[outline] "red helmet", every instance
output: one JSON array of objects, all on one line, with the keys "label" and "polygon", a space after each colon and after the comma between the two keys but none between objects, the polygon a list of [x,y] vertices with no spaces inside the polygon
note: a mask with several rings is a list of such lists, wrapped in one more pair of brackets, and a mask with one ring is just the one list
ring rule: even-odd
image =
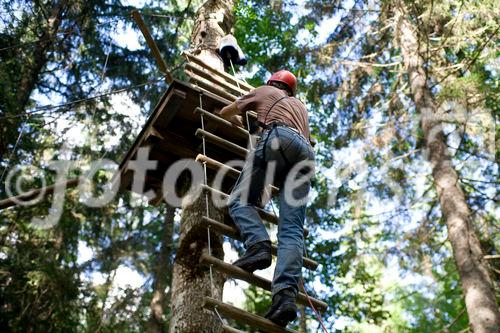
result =
[{"label": "red helmet", "polygon": [[295,95],[296,90],[297,86],[297,80],[294,74],[287,70],[281,70],[276,72],[271,76],[267,82],[268,85],[273,81],[281,82],[288,86],[291,90],[292,91],[292,95]]}]

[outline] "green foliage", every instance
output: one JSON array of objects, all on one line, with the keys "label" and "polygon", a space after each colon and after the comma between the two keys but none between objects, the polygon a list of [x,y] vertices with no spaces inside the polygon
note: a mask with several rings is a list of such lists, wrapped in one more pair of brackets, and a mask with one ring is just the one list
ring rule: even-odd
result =
[{"label": "green foliage", "polygon": [[[460,332],[468,326],[461,290],[430,174],[431,170],[424,156],[424,137],[412,103],[393,23],[394,1],[355,1],[351,3],[310,0],[304,2],[282,1],[280,11],[263,0],[239,0],[235,9],[236,23],[234,33],[249,60],[246,74],[251,85],[260,86],[273,71],[289,67],[299,78],[298,97],[308,105],[317,154],[318,170],[307,218],[311,236],[306,242],[308,253],[321,264],[317,272],[304,272],[307,291],[330,304],[324,319],[330,332]],[[46,170],[48,158],[89,161],[102,156],[119,161],[143,123],[111,109],[112,101],[108,97],[24,116],[38,107],[49,104],[59,104],[146,82],[160,76],[142,37],[139,49],[129,50],[111,37],[118,31],[136,29],[129,15],[133,7],[111,1],[73,1],[64,13],[56,37],[46,44],[41,68],[35,68],[38,44],[47,31],[47,14],[58,2],[3,1],[0,34],[0,61],[0,168],[32,163]],[[33,207],[0,211],[0,325],[13,331],[72,331],[139,332],[147,329],[152,286],[150,280],[163,229],[161,211],[135,204],[130,194],[123,195],[106,207],[94,210],[79,204],[75,190],[68,191],[62,219],[56,228],[44,232],[30,227],[31,216],[43,216],[50,209],[50,198]],[[472,213],[473,226],[481,236],[481,246],[486,254],[498,254],[500,239],[494,203],[498,181],[498,150],[494,147],[498,133],[498,90],[496,36],[498,18],[495,1],[426,1],[408,2],[408,15],[416,27],[428,80],[440,108],[450,150]],[[181,64],[180,51],[188,47],[194,11],[202,1],[151,1],[141,11],[170,67]],[[136,87],[126,95],[140,107],[142,116],[147,116],[166,87],[161,83]],[[111,282],[118,267],[130,267],[146,278],[144,286],[115,288]],[[246,291],[246,309],[262,315],[270,304],[269,294],[251,286]],[[87,137],[83,142],[61,151],[74,127]],[[35,77],[24,106],[17,101],[24,78]],[[320,331],[311,311],[306,311],[309,332]],[[92,250],[91,258],[81,263],[79,246]],[[41,186],[37,177],[26,184],[26,188]],[[119,144],[106,144],[112,137],[120,137]],[[106,174],[98,173],[94,180],[104,181]],[[54,174],[48,172],[48,184],[54,180]],[[498,274],[491,273],[498,285]],[[490,267],[499,270],[497,262]]]}]

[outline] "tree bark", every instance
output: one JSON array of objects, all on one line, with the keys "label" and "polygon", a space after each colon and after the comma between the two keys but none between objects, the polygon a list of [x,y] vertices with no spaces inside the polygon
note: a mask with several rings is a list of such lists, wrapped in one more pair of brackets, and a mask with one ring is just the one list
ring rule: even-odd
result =
[{"label": "tree bark", "polygon": [[234,23],[234,17],[232,11],[234,0],[207,0],[198,11],[191,38],[191,44],[195,54],[204,60],[208,64],[215,68],[224,71],[223,63],[216,50],[219,42],[222,37],[229,33]]},{"label": "tree bark", "polygon": [[[179,246],[174,265],[172,285],[172,317],[170,323],[170,333],[188,333],[221,332],[221,322],[213,312],[202,307],[203,296],[209,296],[221,300],[223,287],[225,279],[222,274],[213,270],[211,278],[210,271],[199,264],[200,254],[209,253],[207,231],[200,218],[206,215],[206,197],[204,193],[193,204],[183,207],[179,240]],[[223,70],[223,63],[216,51],[220,38],[229,33],[234,21],[232,10],[234,0],[208,0],[199,8],[191,39],[193,52],[203,59],[207,63],[218,69]],[[210,240],[212,255],[223,260],[222,237],[212,232]],[[209,199],[209,217],[223,221],[223,213],[214,207]]]},{"label": "tree bark", "polygon": [[153,272],[153,290],[152,299],[150,304],[151,314],[149,325],[149,333],[163,333],[167,331],[166,321],[164,317],[165,311],[165,306],[169,303],[170,291],[166,295],[165,290],[167,286],[172,279],[172,270],[173,268],[170,259],[172,255],[173,245],[173,236],[174,224],[175,208],[167,205],[165,214],[162,238],[157,262]]},{"label": "tree bark", "polygon": [[[170,321],[170,333],[188,333],[221,332],[221,323],[213,312],[202,307],[203,296],[211,296],[217,299],[222,299],[222,291],[225,280],[222,274],[213,270],[211,279],[209,270],[199,264],[199,258],[204,253],[208,253],[208,244],[207,229],[201,223],[201,217],[205,215],[206,205],[204,193],[194,204],[183,208],[181,219],[181,228],[179,238],[179,246],[174,265],[172,285],[172,317]],[[224,255],[222,247],[222,237],[212,231],[210,240],[211,246],[211,254],[218,258],[223,259]],[[209,216],[216,219],[223,219],[223,213],[211,207]]]},{"label": "tree bark", "polygon": [[299,305],[299,310],[300,314],[299,321],[299,332],[302,333],[308,333],[307,326],[307,319],[306,315],[305,306],[303,305]]},{"label": "tree bark", "polygon": [[423,58],[419,54],[416,29],[409,20],[402,0],[397,2],[395,6],[398,38],[406,71],[409,79],[411,95],[421,119],[421,126],[424,133],[426,148],[426,153],[432,167],[432,173],[442,212],[443,218],[447,226],[449,239],[452,246],[454,258],[457,266],[464,294],[466,307],[472,332],[478,333],[489,332],[499,332],[500,324],[500,316],[496,301],[494,289],[472,221],[470,212],[465,196],[458,183],[458,175],[453,166],[443,130],[439,113],[431,91],[427,85],[426,75]]}]

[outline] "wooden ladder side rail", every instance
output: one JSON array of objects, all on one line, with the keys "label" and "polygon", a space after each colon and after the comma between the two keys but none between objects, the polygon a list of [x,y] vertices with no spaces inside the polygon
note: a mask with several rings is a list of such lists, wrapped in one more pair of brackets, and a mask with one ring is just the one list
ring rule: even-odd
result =
[{"label": "wooden ladder side rail", "polygon": [[[242,280],[268,291],[271,291],[272,282],[271,281],[246,271],[236,266],[227,263],[217,258],[204,253],[200,258],[200,263],[204,265],[212,265],[212,267],[230,277]],[[320,311],[324,311],[328,308],[328,304],[313,297],[309,297],[309,299],[316,309]],[[309,307],[311,307],[306,295],[299,291],[296,299],[297,303]]]},{"label": "wooden ladder side rail", "polygon": [[199,107],[196,107],[194,111],[195,114],[199,114],[205,116],[211,120],[216,122],[219,124],[223,125],[236,131],[243,136],[244,136],[248,137],[249,133],[247,130],[219,116],[209,112]]},{"label": "wooden ladder side rail", "polygon": [[209,142],[227,150],[235,153],[242,157],[246,157],[248,153],[248,149],[242,147],[236,144],[231,142],[205,130],[198,128],[195,133],[197,137],[201,138],[205,137],[205,139]]},{"label": "wooden ladder side rail", "polygon": [[222,333],[246,333],[244,332],[239,330],[226,325],[222,325]]},{"label": "wooden ladder side rail", "polygon": [[184,51],[182,54],[183,55],[187,58],[187,60],[192,62],[204,68],[221,77],[234,84],[234,85],[238,85],[243,88],[241,89],[247,90],[249,91],[254,89],[254,87],[237,78],[230,74],[221,71],[208,65],[200,58],[196,56]]},{"label": "wooden ladder side rail", "polygon": [[243,323],[249,326],[263,331],[267,333],[299,333],[290,329],[280,327],[269,320],[243,310],[210,297],[203,297],[203,307],[208,309],[212,309],[217,308],[217,311],[222,314],[222,315]]},{"label": "wooden ladder side rail", "polygon": [[220,88],[212,82],[209,81],[203,78],[196,75],[192,72],[186,69],[185,70],[186,75],[190,77],[194,82],[195,80],[195,85],[198,85],[211,92],[222,97],[227,99],[231,101],[231,102],[237,99],[238,97]]},{"label": "wooden ladder side rail", "polygon": [[[221,169],[222,171],[227,172],[227,175],[233,178],[237,179],[240,175],[241,171],[238,170],[220,162],[207,156],[202,154],[198,154],[195,160],[201,163],[205,162],[209,168],[216,171]],[[273,194],[273,195],[277,195],[279,193],[279,189],[275,186],[271,184],[271,190]]]},{"label": "wooden ladder side rail", "polygon": [[173,77],[169,71],[167,65],[162,57],[158,47],[156,43],[152,37],[140,14],[137,10],[133,10],[132,15],[143,35],[147,43],[150,48],[153,55],[161,72],[165,73],[167,83],[170,84],[174,81]]},{"label": "wooden ladder side rail", "polygon": [[[278,225],[279,221],[279,217],[277,216],[273,213],[266,211],[266,210],[259,207],[255,207],[256,210],[261,218],[266,221],[273,224]],[[226,200],[226,202],[229,198],[229,195],[223,192],[204,184],[201,185],[202,190],[207,191],[213,194],[218,195],[223,199],[221,200]],[[306,228],[304,228],[304,237],[307,237],[309,234],[309,230]]]},{"label": "wooden ladder side rail", "polygon": [[[207,227],[210,226],[214,230],[219,233],[232,238],[236,240],[241,240],[238,230],[234,227],[220,222],[207,217],[203,216],[202,221],[206,223]],[[312,270],[316,270],[319,264],[315,261],[307,257],[303,257],[303,266],[308,269]],[[273,244],[272,245],[271,251],[273,255],[277,256],[277,246]]]},{"label": "wooden ladder side rail", "polygon": [[185,68],[192,72],[192,73],[201,77],[216,84],[221,87],[227,90],[232,94],[237,96],[244,95],[248,93],[248,91],[237,87],[237,86],[232,84],[213,75],[209,71],[204,68],[200,66],[193,65],[192,63],[186,63]]},{"label": "wooden ladder side rail", "polygon": [[65,189],[77,186],[77,185],[86,178],[82,177],[83,176],[67,180],[37,189],[30,190],[16,196],[9,197],[5,199],[0,201],[0,210],[26,202],[36,197],[43,192],[44,197],[48,195],[53,193],[57,187],[64,186]]}]

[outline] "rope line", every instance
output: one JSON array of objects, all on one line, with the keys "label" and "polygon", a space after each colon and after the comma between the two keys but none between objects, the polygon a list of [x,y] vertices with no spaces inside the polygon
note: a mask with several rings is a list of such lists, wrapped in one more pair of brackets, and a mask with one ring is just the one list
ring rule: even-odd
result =
[{"label": "rope line", "polygon": [[12,158],[13,154],[15,153],[22,136],[24,132],[25,126],[25,124],[22,124],[21,129],[19,133],[18,137],[14,146],[12,150],[9,155],[8,160],[7,158],[7,163],[0,177],[0,183],[2,182],[6,172],[8,168]]},{"label": "rope line", "polygon": [[319,322],[321,326],[324,333],[328,333],[328,332],[322,319],[320,315],[314,306],[308,293],[307,292],[305,287],[303,278],[302,277],[299,281],[305,294],[307,299],[310,306],[313,310],[315,314],[315,315]]},{"label": "rope line", "polygon": [[[101,73],[100,81],[97,88],[99,94],[102,90],[104,83],[109,58],[112,48],[111,48],[113,40],[114,39],[110,37],[108,48],[105,60],[103,66],[102,75]],[[92,129],[91,133],[92,132],[90,137],[88,138],[91,144],[90,143],[91,148],[93,146],[92,142],[93,138],[97,136],[98,132],[98,128],[95,126],[91,126],[94,122],[95,115],[98,108],[94,108],[90,119],[90,123],[89,125]],[[103,156],[103,158],[106,153],[106,151]]]},{"label": "rope line", "polygon": [[164,74],[162,76],[152,80],[138,84],[119,89],[113,90],[106,93],[101,94],[68,102],[57,105],[47,105],[35,108],[24,113],[24,114],[0,116],[0,119],[18,118],[27,116],[52,110],[70,106],[81,103],[93,100],[120,93],[124,92],[150,84],[154,84],[163,81],[164,83]]},{"label": "rope line", "polygon": [[[62,36],[69,35],[77,30],[73,29],[75,28],[72,28],[65,31],[56,32],[53,36],[42,38],[29,42],[20,43],[0,48],[0,51],[11,50],[9,49],[19,48],[36,44],[40,42],[47,41],[54,39],[55,39],[59,36]],[[111,20],[106,22],[98,23],[90,27],[92,27],[93,28],[110,24],[117,22],[123,19],[124,18],[116,18],[118,19]]]},{"label": "rope line", "polygon": [[[215,298],[215,288],[213,274],[213,265],[214,264],[210,263],[209,268],[209,273],[211,294],[212,298]],[[207,229],[208,256],[212,256],[211,233],[211,226],[208,224]],[[205,199],[206,217],[210,219],[209,208],[209,199],[208,194],[205,190]],[[207,168],[206,161],[203,162],[204,178],[204,185],[208,187],[208,181]],[[202,137],[202,147],[203,155],[206,156],[206,140],[204,134]],[[205,120],[203,114],[200,114],[201,126],[203,131],[205,131]],[[222,324],[225,324],[222,318],[217,310],[217,306],[215,306],[214,311]],[[201,92],[199,95],[200,108],[203,109],[202,94]]]},{"label": "rope line", "polygon": [[[20,43],[7,46],[0,49],[0,51],[11,50],[9,49],[19,48],[36,44],[40,42],[56,39],[58,36],[62,36],[69,35],[77,30],[74,28],[66,30],[57,32],[52,36],[38,39],[33,41]],[[95,24],[95,25],[85,27],[86,29],[89,28],[95,29],[97,27],[108,25],[117,22],[121,21],[125,21],[130,18],[130,13],[125,13],[127,14],[115,15],[120,17],[108,21]],[[170,15],[152,13],[148,12],[139,11],[142,15],[147,16],[165,18],[174,18],[178,19],[178,17],[173,15],[169,16]],[[192,19],[191,17],[187,19]]]}]

